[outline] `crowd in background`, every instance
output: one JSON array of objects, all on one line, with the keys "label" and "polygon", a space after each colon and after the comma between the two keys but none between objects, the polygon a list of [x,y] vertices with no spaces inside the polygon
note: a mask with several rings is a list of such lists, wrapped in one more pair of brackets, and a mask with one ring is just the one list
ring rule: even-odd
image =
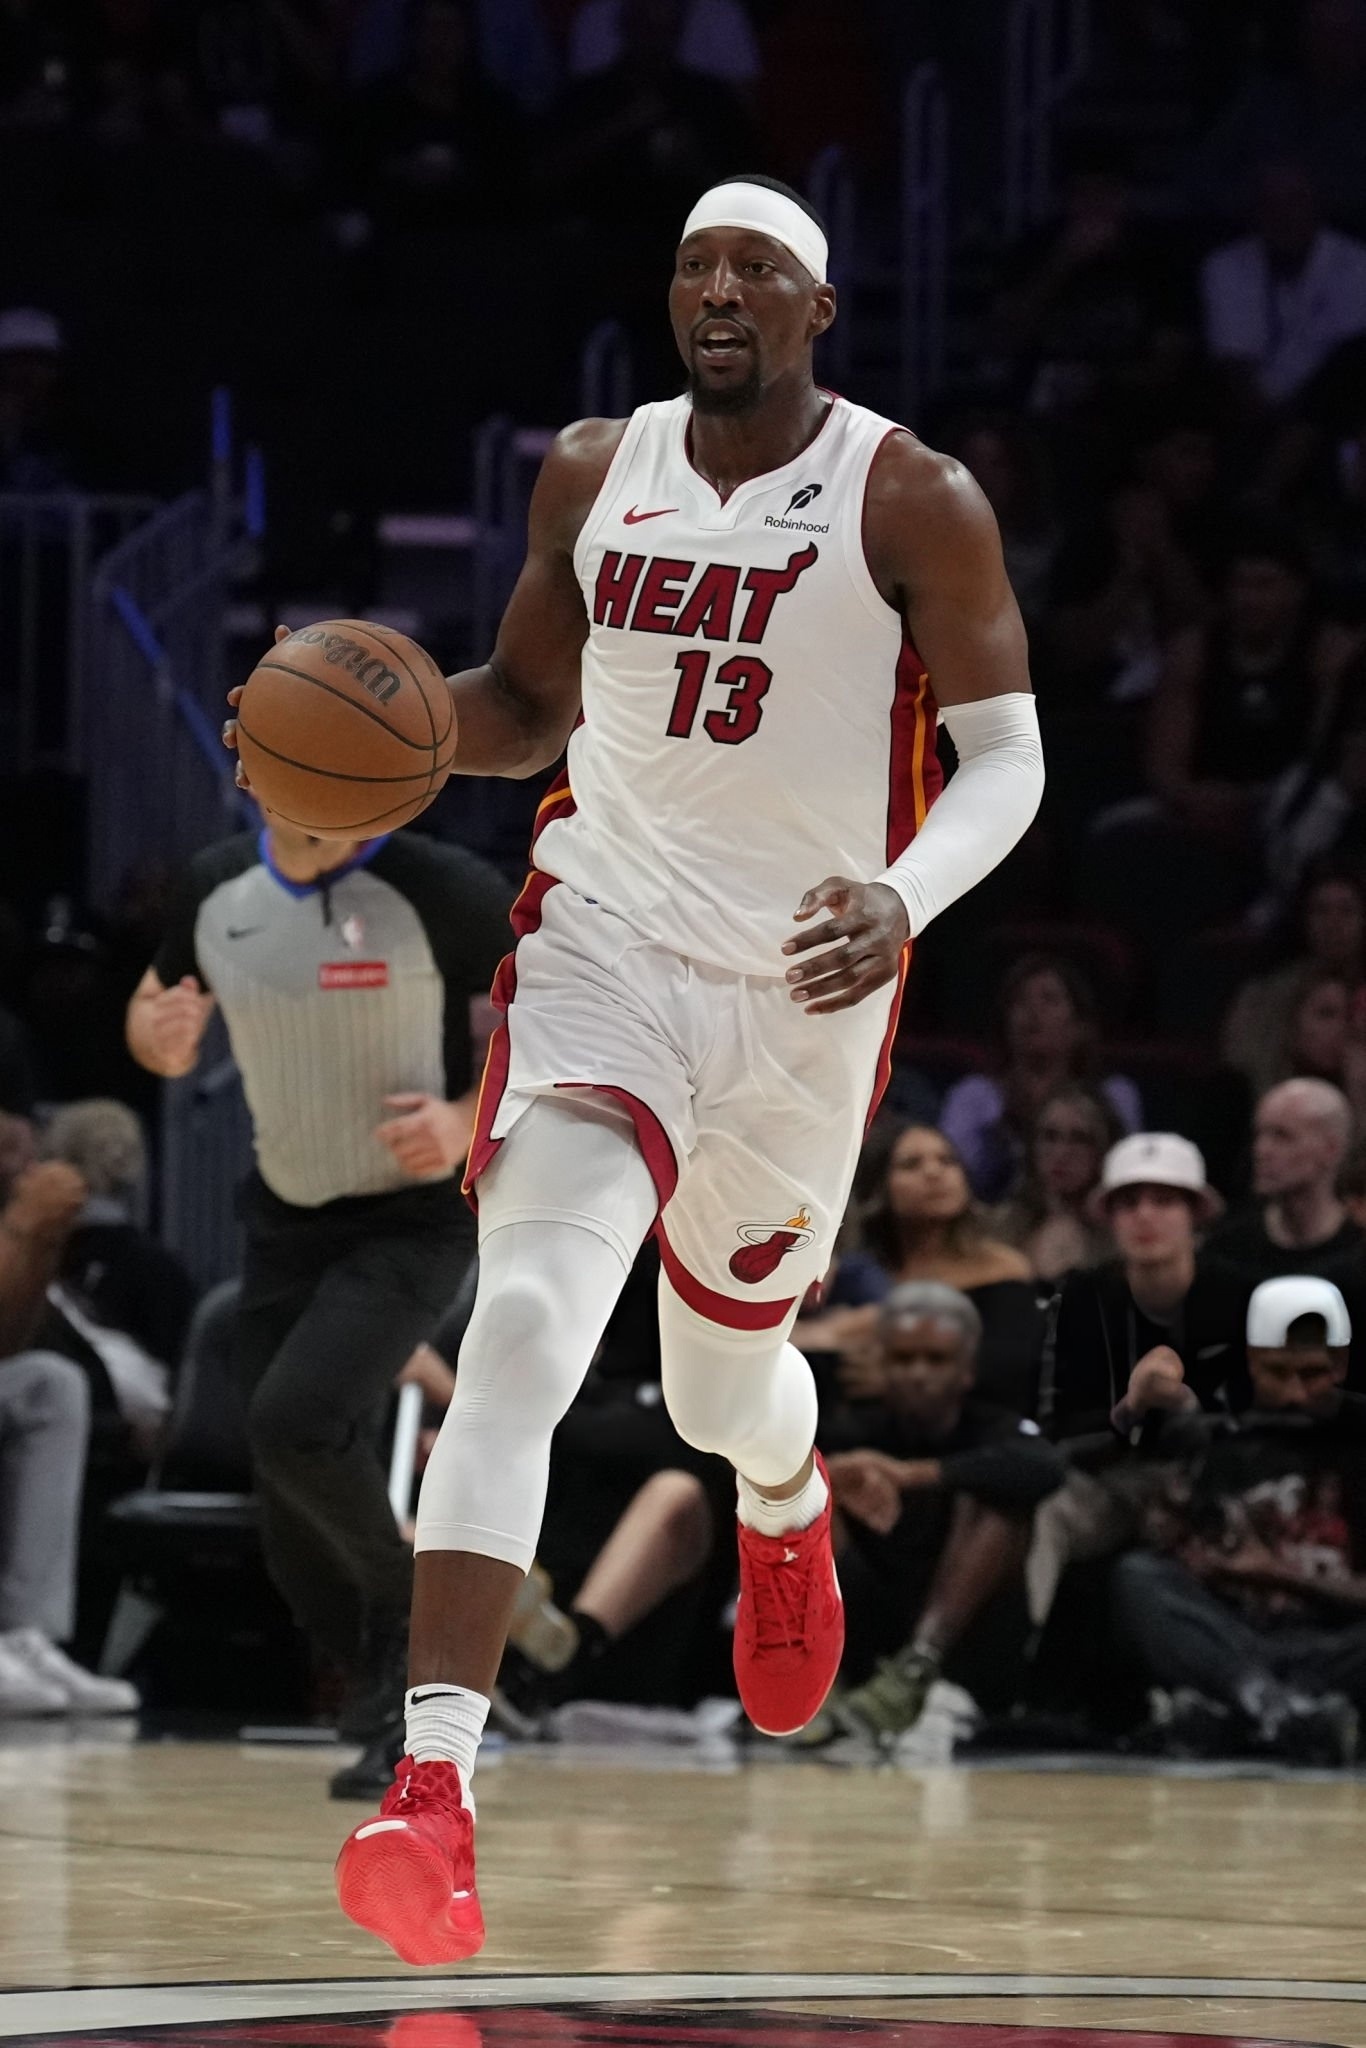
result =
[{"label": "crowd in background", "polygon": [[[958,1683],[994,1729],[1345,1762],[1366,1693],[1366,1476],[1355,1390],[1366,1391],[1366,251],[1366,0],[1271,0],[1197,10],[1138,0],[1098,9],[1096,49],[1060,134],[1057,217],[1002,246],[991,225],[1000,165],[972,83],[987,0],[927,43],[900,6],[759,0],[196,0],[103,0],[77,9],[0,0],[0,160],[44,164],[58,232],[17,231],[0,272],[0,490],[82,483],[159,486],[185,457],[204,384],[230,372],[288,483],[272,574],[366,606],[364,524],[388,493],[442,502],[476,412],[565,417],[576,339],[607,310],[631,324],[647,396],[670,388],[660,289],[684,204],[708,178],[755,162],[800,182],[822,142],[844,142],[862,176],[864,257],[884,254],[894,127],[885,81],[922,54],[943,58],[961,117],[951,375],[920,429],[967,465],[994,506],[1029,635],[1050,779],[1040,822],[1013,860],[918,944],[890,1096],[868,1146],[839,1261],[797,1326],[822,1390],[822,1434],[847,1532],[852,1648],[845,1692],[821,1741],[888,1743],[915,1725],[936,1682]],[[144,1129],[155,1135],[155,1094],[123,1047],[123,1009],[161,929],[164,879],[127,876],[114,916],[96,920],[27,861],[0,883],[0,1398],[0,1699],[118,1712],[122,1680],[91,1678],[119,1571],[103,1510],[146,1472],[166,1429],[196,1289],[150,1233]],[[720,1683],[732,1565],[725,1477],[677,1441],[660,1404],[648,1249],[587,1387],[559,1432],[544,1547],[500,1689],[507,1727],[538,1731],[575,1696],[690,1701]],[[159,437],[142,433],[147,333],[171,302],[188,309]],[[1249,1350],[1248,1305],[1263,1282],[1309,1277],[1338,1290],[1299,1314]],[[460,1303],[410,1367],[437,1422],[463,1327]],[[516,864],[479,802],[453,785],[435,827]],[[67,1488],[50,1488],[40,1541],[15,1475],[42,1439]],[[105,269],[111,220],[126,223],[117,294]],[[149,1691],[175,1695],[174,1659],[161,1658]],[[559,311],[566,347],[545,348],[546,305]],[[873,369],[853,397],[892,406]]]}]

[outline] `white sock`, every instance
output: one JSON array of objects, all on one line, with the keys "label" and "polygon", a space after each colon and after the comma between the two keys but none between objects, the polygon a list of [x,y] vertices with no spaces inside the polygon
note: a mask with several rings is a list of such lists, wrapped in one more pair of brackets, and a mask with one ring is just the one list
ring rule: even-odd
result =
[{"label": "white sock", "polygon": [[444,1761],[454,1764],[458,1771],[465,1805],[473,1817],[475,1808],[469,1785],[490,1706],[490,1699],[470,1689],[438,1683],[409,1689],[405,1695],[406,1750],[416,1763]]},{"label": "white sock", "polygon": [[741,1523],[767,1536],[774,1537],[803,1530],[815,1522],[823,1511],[829,1497],[828,1487],[818,1467],[813,1464],[811,1475],[797,1494],[781,1499],[773,1499],[761,1493],[742,1475],[737,1474],[738,1513]]}]

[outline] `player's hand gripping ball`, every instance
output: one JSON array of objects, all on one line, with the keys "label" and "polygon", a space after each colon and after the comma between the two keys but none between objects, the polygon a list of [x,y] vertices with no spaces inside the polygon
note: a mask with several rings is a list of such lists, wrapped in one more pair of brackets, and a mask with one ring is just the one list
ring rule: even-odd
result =
[{"label": "player's hand gripping ball", "polygon": [[315,837],[349,839],[377,836],[409,823],[437,796],[452,769],[457,739],[455,714],[445,679],[435,662],[414,641],[392,630],[363,621],[333,620],[277,633],[276,642],[240,690],[229,695],[236,714],[223,735],[239,754],[238,780],[273,814]]}]

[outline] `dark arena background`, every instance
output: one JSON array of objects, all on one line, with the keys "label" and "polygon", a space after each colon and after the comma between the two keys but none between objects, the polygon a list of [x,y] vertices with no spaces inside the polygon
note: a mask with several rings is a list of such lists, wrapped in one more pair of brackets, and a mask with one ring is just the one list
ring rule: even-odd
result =
[{"label": "dark arena background", "polygon": [[[1294,2041],[1366,2048],[1366,1054],[1366,0],[0,0],[0,2036],[38,2048],[1017,2048]],[[816,1376],[851,1628],[840,1712],[809,1747],[760,1737],[742,1718],[730,1669],[737,1564],[729,1468],[682,1445],[663,1413],[651,1243],[555,1440],[540,1557],[519,1602],[476,1784],[487,1947],[459,1970],[410,1971],[339,1912],[330,1875],[402,1691],[402,1643],[364,1611],[305,1637],[264,1567],[261,1430],[248,1419],[233,1332],[273,1308],[241,1290],[243,1246],[268,1204],[233,1046],[194,982],[152,1053],[131,1021],[152,962],[176,985],[216,914],[225,959],[280,878],[245,836],[207,882],[199,850],[261,828],[218,732],[277,625],[370,620],[455,672],[487,658],[523,556],[532,483],[558,429],[681,390],[665,302],[679,230],[698,193],[745,166],[795,186],[825,221],[840,312],[816,354],[820,382],[954,455],[990,501],[1026,630],[1049,779],[1038,819],[1008,859],[917,939],[890,1068],[831,1270],[794,1327]],[[559,765],[523,781],[454,775],[412,827],[411,883],[363,872],[365,910],[325,921],[319,989],[379,992],[421,923],[444,985],[445,1100],[467,1098],[495,1019],[486,997],[535,826],[572,804]],[[440,1281],[402,1280],[402,1352],[353,1448],[387,1472],[397,1575],[473,1300],[475,1229],[460,1210]],[[888,1292],[941,1281],[971,1307],[930,1325],[963,1353],[908,1423]],[[1347,1322],[1284,1325],[1248,1345],[1248,1298],[1270,1278],[1330,1283]],[[358,1324],[336,1304],[309,1340],[319,1427]],[[803,1210],[744,1224],[755,1279],[810,1236]],[[899,1453],[895,1539],[866,1540],[867,1458]],[[419,879],[440,865],[472,893],[430,922]],[[954,1622],[928,1665],[918,1628],[952,1582]],[[307,1305],[315,1280],[282,1253],[272,1299]],[[321,1065],[299,1085],[325,1124],[339,1098]]]}]

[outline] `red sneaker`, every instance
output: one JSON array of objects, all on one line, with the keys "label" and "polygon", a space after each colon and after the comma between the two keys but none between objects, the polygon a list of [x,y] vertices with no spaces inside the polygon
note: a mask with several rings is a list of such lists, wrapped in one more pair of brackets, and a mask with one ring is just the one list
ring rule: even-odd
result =
[{"label": "red sneaker", "polygon": [[406,1755],[396,1767],[395,1782],[383,1799],[379,1817],[357,1827],[343,1844],[334,1869],[339,1903],[349,1919],[385,1940],[403,1961],[416,1965],[449,1964],[472,1956],[483,1946],[485,1930],[475,1882],[473,1820],[463,1801],[457,1768],[449,1762],[416,1763]]},{"label": "red sneaker", "polygon": [[[809,1528],[773,1538],[739,1524],[740,1586],[733,1647],[734,1668],[741,1702],[753,1726],[770,1735],[791,1735],[811,1721],[824,1702],[837,1675],[844,1648],[844,1612],[831,1546],[831,1500]],[[824,1461],[816,1454],[816,1465],[829,1484]]]}]

